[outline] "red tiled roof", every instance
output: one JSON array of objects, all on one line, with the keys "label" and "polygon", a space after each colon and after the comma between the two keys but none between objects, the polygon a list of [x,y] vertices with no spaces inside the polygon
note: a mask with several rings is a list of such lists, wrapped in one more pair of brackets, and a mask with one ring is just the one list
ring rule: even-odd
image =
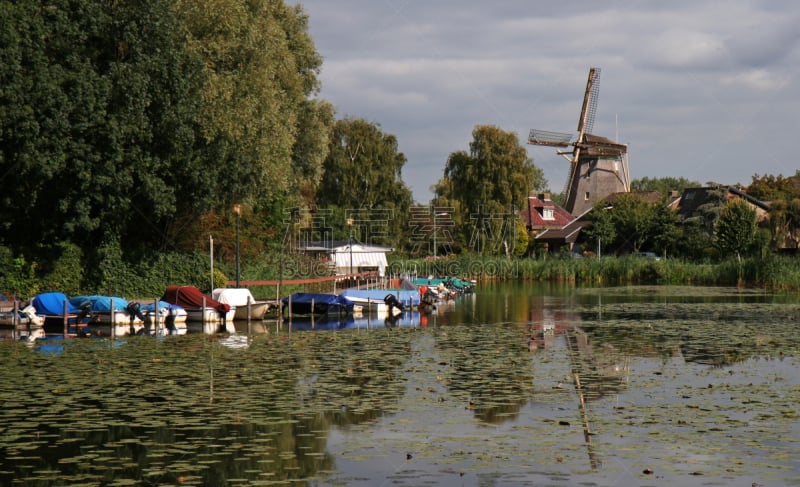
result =
[{"label": "red tiled roof", "polygon": [[534,230],[538,229],[561,228],[571,222],[575,218],[571,214],[544,195],[536,196],[532,195],[528,197],[528,207],[520,213],[525,220],[527,228]]}]

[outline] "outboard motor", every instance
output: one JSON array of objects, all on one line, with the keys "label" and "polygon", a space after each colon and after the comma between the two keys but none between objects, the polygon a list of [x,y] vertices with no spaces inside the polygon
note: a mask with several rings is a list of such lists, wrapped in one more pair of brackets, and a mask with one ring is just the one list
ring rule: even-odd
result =
[{"label": "outboard motor", "polygon": [[136,334],[134,324],[135,318],[139,318],[140,320],[145,321],[145,319],[141,311],[141,305],[138,303],[132,302],[134,303],[129,303],[126,309],[129,315],[129,333],[132,335]]},{"label": "outboard motor", "polygon": [[81,303],[79,307],[80,311],[76,319],[76,325],[80,325],[81,321],[88,317],[91,317],[91,313],[93,305],[91,301],[86,301]]},{"label": "outboard motor", "polygon": [[397,308],[400,312],[404,311],[404,307],[402,303],[398,300],[396,296],[392,294],[387,294],[383,300],[385,304],[389,307],[389,311],[391,312],[393,308]]},{"label": "outboard motor", "polygon": [[177,313],[170,307],[168,311],[167,315],[165,319],[165,327],[169,330],[170,334],[174,334],[176,330],[175,322]]}]

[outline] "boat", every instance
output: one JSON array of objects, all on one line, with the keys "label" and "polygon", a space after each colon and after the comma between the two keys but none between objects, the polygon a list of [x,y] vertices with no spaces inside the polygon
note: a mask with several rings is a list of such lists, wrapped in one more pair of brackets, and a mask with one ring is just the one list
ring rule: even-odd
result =
[{"label": "boat", "polygon": [[340,295],[317,293],[296,293],[282,299],[282,304],[284,309],[288,310],[289,315],[322,316],[331,316],[352,314],[354,309],[354,303],[345,297]]},{"label": "boat", "polygon": [[391,312],[395,313],[412,307],[420,303],[420,296],[417,290],[395,289],[346,289],[339,294],[354,303],[356,307],[361,307],[371,312]]},{"label": "boat", "polygon": [[150,303],[138,301],[142,315],[144,316],[144,322],[146,326],[151,326],[157,321],[155,324],[158,328],[163,328],[175,334],[185,334],[187,329],[186,324],[188,315],[185,309],[181,306],[158,300]]},{"label": "boat", "polygon": [[92,330],[86,324],[88,317],[85,310],[78,309],[72,304],[64,293],[58,292],[47,292],[36,295],[31,301],[31,305],[35,308],[36,315],[44,320],[42,327],[46,333],[52,333],[72,337],[85,337],[92,336]]},{"label": "boat", "polygon": [[0,325],[4,326],[33,327],[41,327],[44,322],[44,318],[37,315],[35,307],[23,301],[17,299],[11,300],[7,299],[5,295],[0,292]]},{"label": "boat", "polygon": [[235,315],[235,308],[225,303],[221,303],[214,299],[204,294],[196,286],[183,286],[173,285],[167,287],[161,301],[180,306],[184,308],[187,314],[187,322],[194,322],[211,323],[218,322],[232,322]]},{"label": "boat", "polygon": [[[270,307],[270,302],[266,301],[260,301],[255,299],[249,289],[245,288],[220,288],[212,290],[212,298],[221,303],[225,303],[230,305],[236,309],[234,319],[241,319],[262,320]],[[248,313],[248,306],[249,308],[249,316]]]},{"label": "boat", "polygon": [[80,316],[88,318],[87,324],[95,334],[111,334],[114,326],[113,335],[131,335],[140,334],[145,331],[144,318],[137,303],[130,303],[123,297],[98,295],[86,295],[84,296],[77,296],[69,299],[69,303],[81,311]]},{"label": "boat", "polygon": [[474,282],[457,278],[458,277],[439,278],[430,277],[426,278],[418,278],[411,280],[415,285],[420,286],[424,285],[440,294],[442,298],[453,295],[472,293],[474,289]]}]

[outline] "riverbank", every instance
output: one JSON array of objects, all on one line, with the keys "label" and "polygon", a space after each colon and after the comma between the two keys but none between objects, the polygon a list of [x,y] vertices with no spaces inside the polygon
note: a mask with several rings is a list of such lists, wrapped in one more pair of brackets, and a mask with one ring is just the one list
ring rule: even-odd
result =
[{"label": "riverbank", "polygon": [[393,274],[414,273],[418,275],[457,276],[479,281],[488,280],[523,280],[565,282],[580,284],[651,284],[674,285],[750,286],[773,289],[800,290],[800,259],[793,257],[775,256],[737,260],[733,259],[715,263],[698,263],[675,259],[652,259],[632,256],[593,258],[508,259],[504,257],[452,256],[435,260],[425,259],[406,260],[398,259],[391,261],[388,271]]}]

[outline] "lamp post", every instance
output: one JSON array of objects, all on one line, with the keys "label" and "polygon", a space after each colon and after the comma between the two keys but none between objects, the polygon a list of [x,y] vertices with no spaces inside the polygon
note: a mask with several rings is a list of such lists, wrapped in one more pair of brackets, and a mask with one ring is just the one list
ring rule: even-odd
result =
[{"label": "lamp post", "polygon": [[347,218],[346,222],[349,228],[349,243],[348,248],[349,246],[350,262],[350,270],[349,272],[352,278],[353,270],[353,256],[352,252],[353,236],[353,224],[354,222],[352,218]]},{"label": "lamp post", "polygon": [[437,255],[437,216],[445,216],[448,214],[445,212],[438,213],[434,212],[433,217],[433,253],[434,259]]},{"label": "lamp post", "polygon": [[240,218],[242,210],[242,205],[237,203],[233,207],[233,211],[236,216],[236,223],[235,227],[236,237],[236,282],[237,288],[241,287],[240,282],[240,241],[239,234]]}]

